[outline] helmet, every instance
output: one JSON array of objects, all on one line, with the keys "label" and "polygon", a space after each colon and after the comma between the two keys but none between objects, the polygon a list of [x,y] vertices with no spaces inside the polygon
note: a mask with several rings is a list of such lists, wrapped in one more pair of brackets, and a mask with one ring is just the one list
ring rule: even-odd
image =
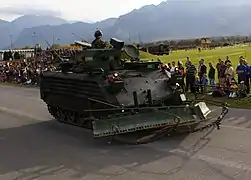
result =
[{"label": "helmet", "polygon": [[102,37],[102,31],[100,30],[96,30],[94,34],[94,36],[95,38],[100,37]]}]

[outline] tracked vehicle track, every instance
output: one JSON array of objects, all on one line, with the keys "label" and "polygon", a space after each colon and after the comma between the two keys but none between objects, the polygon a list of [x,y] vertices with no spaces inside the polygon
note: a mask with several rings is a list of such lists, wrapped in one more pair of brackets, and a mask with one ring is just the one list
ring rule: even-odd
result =
[{"label": "tracked vehicle track", "polygon": [[64,123],[80,127],[85,128],[91,130],[92,130],[92,120],[89,119],[91,118],[86,118],[85,115],[81,114],[77,112],[72,111],[63,109],[56,107],[48,105],[47,106],[48,110],[51,115],[58,121],[62,123]]}]

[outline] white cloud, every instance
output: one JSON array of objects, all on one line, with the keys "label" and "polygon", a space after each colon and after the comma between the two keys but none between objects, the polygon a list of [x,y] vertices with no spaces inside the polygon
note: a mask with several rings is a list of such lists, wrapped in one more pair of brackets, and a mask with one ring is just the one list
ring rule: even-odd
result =
[{"label": "white cloud", "polygon": [[[41,1],[37,0],[8,0],[8,1],[0,0],[1,5],[0,12],[0,19],[10,19],[16,16],[26,14],[33,14],[37,12],[37,14],[41,14],[56,15],[69,20],[91,20],[96,21],[105,19],[111,17],[117,17],[130,11],[134,9],[139,8],[145,5],[152,4],[159,4],[164,0],[102,0],[45,0]],[[2,4],[1,1],[5,1]]]}]

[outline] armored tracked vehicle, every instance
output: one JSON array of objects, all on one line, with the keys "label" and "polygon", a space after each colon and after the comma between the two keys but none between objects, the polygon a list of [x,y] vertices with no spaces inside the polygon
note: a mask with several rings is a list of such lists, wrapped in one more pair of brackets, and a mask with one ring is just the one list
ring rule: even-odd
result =
[{"label": "armored tracked vehicle", "polygon": [[141,47],[140,50],[142,50],[142,51],[150,53],[150,54],[162,56],[163,55],[169,55],[170,53],[170,49],[169,45],[167,45],[163,43],[155,45],[151,45],[147,47]]},{"label": "armored tracked vehicle", "polygon": [[[56,72],[45,72],[41,73],[41,84],[40,88],[41,98],[48,106],[48,110],[58,121],[85,128],[92,130],[95,137],[102,137],[113,136],[133,132],[147,130],[160,130],[165,133],[167,129],[177,129],[180,127],[198,123],[206,120],[211,111],[204,102],[189,102],[178,84],[173,81],[170,73],[166,71],[161,61],[157,60],[143,61],[139,60],[139,53],[138,49],[131,45],[126,45],[118,39],[113,38],[110,40],[111,48],[99,49],[88,48],[76,54],[75,59],[62,63],[61,70]],[[217,121],[219,123],[226,113],[226,107]]]}]

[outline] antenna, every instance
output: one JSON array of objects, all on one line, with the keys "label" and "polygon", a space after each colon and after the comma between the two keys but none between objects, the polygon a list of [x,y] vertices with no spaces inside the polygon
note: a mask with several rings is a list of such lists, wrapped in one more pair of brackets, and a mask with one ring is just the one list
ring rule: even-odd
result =
[{"label": "antenna", "polygon": [[129,31],[129,36],[128,41],[129,39],[129,44],[131,44],[131,33]]},{"label": "antenna", "polygon": [[139,32],[138,37],[139,44],[142,44],[141,37],[140,33]]},{"label": "antenna", "polygon": [[72,32],[72,35],[76,37],[81,40],[83,39],[78,35],[76,33]]},{"label": "antenna", "polygon": [[57,52],[52,49],[52,47],[46,39],[44,39],[47,44],[50,48],[56,55],[61,61],[65,61],[64,60]]},{"label": "antenna", "polygon": [[[50,48],[63,63],[64,60],[57,52],[53,50],[51,45],[50,44],[44,37],[42,33],[40,33],[40,34],[46,43]],[[36,34],[34,31],[33,34]]]},{"label": "antenna", "polygon": [[9,35],[10,39],[10,50],[11,52],[13,48],[12,35],[12,34]]}]

